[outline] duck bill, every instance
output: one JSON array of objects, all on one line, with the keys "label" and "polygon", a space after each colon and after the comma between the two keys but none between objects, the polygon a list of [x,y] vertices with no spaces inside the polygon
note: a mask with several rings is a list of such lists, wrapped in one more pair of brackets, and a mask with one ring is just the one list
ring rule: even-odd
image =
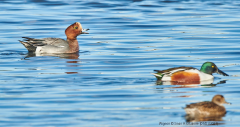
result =
[{"label": "duck bill", "polygon": [[231,103],[227,102],[223,103],[226,104],[231,105]]},{"label": "duck bill", "polygon": [[219,69],[218,69],[217,73],[224,76],[229,76],[229,75]]},{"label": "duck bill", "polygon": [[90,34],[88,32],[84,32],[90,30],[88,29],[82,29],[81,35],[82,34]]},{"label": "duck bill", "polygon": [[85,32],[81,32],[81,34],[88,34],[90,33]]}]

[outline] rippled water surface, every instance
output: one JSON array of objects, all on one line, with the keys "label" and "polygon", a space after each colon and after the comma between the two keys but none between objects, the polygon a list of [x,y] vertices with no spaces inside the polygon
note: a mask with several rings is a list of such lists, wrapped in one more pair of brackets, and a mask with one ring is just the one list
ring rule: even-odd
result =
[{"label": "rippled water surface", "polygon": [[[143,0],[98,0],[88,0],[84,1],[70,0],[0,0],[0,7],[0,76],[0,101],[0,108],[1,112],[0,119],[0,126],[21,126],[25,127],[32,126],[115,126],[164,126],[158,124],[162,122],[169,123],[174,121],[176,127],[181,127],[184,122],[189,122],[183,109],[186,105],[191,103],[210,100],[215,94],[222,94],[231,105],[226,105],[227,115],[217,120],[218,126],[239,126],[240,120],[240,91],[240,42],[240,1],[235,0],[161,0],[157,1]],[[36,38],[53,37],[65,38],[64,30],[73,22],[81,22],[84,29],[89,28],[89,33],[79,36],[80,51],[79,55],[39,56],[33,56],[17,41],[25,37],[32,37]],[[156,78],[150,74],[156,69],[161,70],[181,66],[190,66],[198,68],[206,61],[214,62],[220,69],[231,76],[227,77],[215,74],[214,82],[209,84],[189,85],[175,85],[163,84],[156,82]]]}]

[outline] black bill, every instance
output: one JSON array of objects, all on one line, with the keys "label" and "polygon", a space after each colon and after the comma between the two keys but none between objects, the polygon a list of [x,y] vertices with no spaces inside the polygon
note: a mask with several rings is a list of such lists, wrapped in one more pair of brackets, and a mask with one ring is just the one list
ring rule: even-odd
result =
[{"label": "black bill", "polygon": [[219,69],[218,69],[217,73],[222,75],[225,76],[229,76],[229,75]]}]

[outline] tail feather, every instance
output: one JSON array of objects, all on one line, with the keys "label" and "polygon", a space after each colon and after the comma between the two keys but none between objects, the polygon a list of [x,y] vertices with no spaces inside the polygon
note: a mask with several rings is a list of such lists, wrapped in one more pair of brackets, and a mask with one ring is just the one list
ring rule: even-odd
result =
[{"label": "tail feather", "polygon": [[36,47],[30,43],[22,41],[19,40],[20,44],[21,42],[29,52],[35,52],[36,51]]},{"label": "tail feather", "polygon": [[29,43],[29,44],[32,43],[30,44],[36,47],[37,46],[42,46],[46,44],[42,43],[44,40],[40,39],[36,39],[27,37],[21,37],[25,39],[23,40]]},{"label": "tail feather", "polygon": [[35,52],[37,48],[37,46],[42,46],[46,45],[42,42],[45,40],[41,39],[38,39],[26,37],[22,37],[23,39],[23,41],[20,41],[19,39],[20,44],[21,42],[29,52]]}]

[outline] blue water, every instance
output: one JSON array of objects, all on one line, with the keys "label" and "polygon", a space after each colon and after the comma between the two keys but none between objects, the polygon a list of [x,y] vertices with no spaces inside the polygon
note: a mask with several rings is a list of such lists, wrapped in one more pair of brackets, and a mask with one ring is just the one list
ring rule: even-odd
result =
[{"label": "blue water", "polygon": [[[207,101],[217,94],[222,94],[231,105],[226,105],[227,113],[222,119],[217,121],[222,126],[232,127],[240,125],[240,115],[239,104],[240,94],[239,90],[240,70],[240,1],[234,0],[161,0],[157,1],[149,0],[123,0],[117,1],[103,0],[99,1],[95,0],[82,1],[72,0],[65,0],[61,1],[55,0],[1,0],[0,5],[0,76],[0,101],[0,114],[0,127],[17,126],[21,127],[40,126],[58,127],[95,126],[161,126],[160,122],[173,122],[182,123],[186,122],[184,107],[188,104],[203,101]],[[64,32],[67,27],[74,22],[80,22],[85,29],[89,28],[89,33],[79,36],[80,51],[79,55],[39,56],[33,56],[29,54],[22,44],[17,41],[25,37],[41,38],[50,37],[66,38]],[[151,73],[156,69],[161,70],[181,66],[190,66],[198,68],[206,61],[214,62],[221,70],[230,75],[228,78],[214,73],[215,78],[213,84],[186,85],[157,85],[156,79]],[[180,127],[185,125],[174,125]]]}]

